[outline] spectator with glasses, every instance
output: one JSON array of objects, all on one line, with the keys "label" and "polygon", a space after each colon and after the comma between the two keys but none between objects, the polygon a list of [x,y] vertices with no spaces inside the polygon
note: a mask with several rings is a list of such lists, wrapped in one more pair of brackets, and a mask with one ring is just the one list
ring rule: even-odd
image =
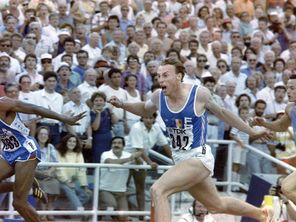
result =
[{"label": "spectator with glasses", "polygon": [[201,54],[197,57],[196,64],[197,64],[196,67],[196,71],[197,75],[201,77],[211,75],[207,69],[208,68],[207,63],[207,59],[206,55],[202,54]]},{"label": "spectator with glasses", "polygon": [[217,62],[217,68],[221,71],[221,75],[223,75],[230,70],[228,65],[226,61],[223,59],[219,59]]}]

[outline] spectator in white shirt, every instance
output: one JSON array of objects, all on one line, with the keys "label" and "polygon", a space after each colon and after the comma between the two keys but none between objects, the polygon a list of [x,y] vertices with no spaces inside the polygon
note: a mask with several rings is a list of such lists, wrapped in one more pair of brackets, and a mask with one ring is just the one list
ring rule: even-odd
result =
[{"label": "spectator in white shirt", "polygon": [[[108,72],[109,81],[110,79],[109,85],[104,85],[104,87],[100,87],[99,90],[105,93],[107,97],[107,101],[113,96],[117,97],[123,102],[127,100],[127,93],[124,89],[120,87],[121,81],[121,74],[122,76],[121,70],[115,68],[111,68]],[[124,136],[128,131],[128,127],[126,119],[126,111],[123,111],[125,110],[114,107],[113,109],[113,113],[114,113],[118,120],[118,122],[113,125],[113,132],[115,136],[119,136],[124,137]]]},{"label": "spectator in white shirt", "polygon": [[246,76],[245,74],[240,72],[241,63],[241,59],[237,57],[234,57],[231,62],[231,71],[228,72],[221,76],[220,81],[220,82],[225,83],[230,80],[235,81],[237,85],[236,86],[235,95],[239,95],[245,88],[245,82],[247,78],[247,74]]},{"label": "spectator in white shirt", "polygon": [[267,106],[265,110],[265,118],[271,119],[275,119],[279,111],[285,110],[287,104],[286,104],[284,100],[286,95],[286,88],[285,86],[280,84],[276,84],[276,85],[274,88],[274,95],[275,99],[270,102],[267,102]]},{"label": "spectator in white shirt", "polygon": [[269,103],[273,101],[275,97],[274,96],[274,88],[276,77],[275,79],[275,74],[273,72],[269,71],[270,72],[266,72],[264,76],[264,81],[266,85],[266,87],[265,87],[259,91],[258,91],[256,95],[258,101],[258,99],[264,100],[267,103]]},{"label": "spectator in white shirt", "polygon": [[59,41],[58,34],[59,16],[59,14],[57,13],[51,13],[49,16],[49,25],[45,27],[42,28],[42,34],[46,36],[51,39],[53,43],[55,43]]},{"label": "spectator in white shirt", "polygon": [[[55,90],[58,78],[56,73],[54,72],[48,72],[44,73],[44,89],[40,90],[34,92],[33,97],[33,103],[35,104],[51,110],[60,114],[62,113],[63,101],[63,96],[58,93]],[[58,121],[56,120],[51,119],[47,118],[44,118],[40,120],[40,122],[36,125],[39,126],[44,125],[49,127],[50,128],[51,136],[51,140],[54,145],[58,144],[60,140],[60,126]]]},{"label": "spectator in white shirt", "polygon": [[80,113],[85,112],[85,117],[80,120],[79,121],[79,125],[72,126],[65,124],[65,126],[64,130],[69,133],[70,133],[79,137],[82,143],[82,151],[84,158],[85,162],[92,162],[92,154],[91,150],[92,146],[92,132],[90,124],[90,111],[89,107],[85,103],[81,101],[81,93],[79,89],[78,88],[74,88],[69,91],[69,95],[70,101],[65,104],[64,105],[62,111],[64,114],[71,113],[71,115],[75,115]]},{"label": "spectator in white shirt", "polygon": [[90,99],[92,94],[97,91],[98,91],[98,88],[96,86],[97,73],[95,69],[91,68],[90,68],[85,72],[84,81],[84,82],[78,86],[79,91],[80,89],[81,94],[81,98],[82,102],[85,102]]},{"label": "spectator in white shirt", "polygon": [[[99,192],[100,205],[104,211],[108,208],[115,210],[128,211],[127,192],[127,183],[129,176],[129,170],[122,168],[108,168],[102,168],[100,176],[100,194]],[[125,165],[130,163],[137,158],[143,153],[139,151],[132,154],[123,150],[125,145],[124,138],[120,137],[113,137],[112,140],[111,150],[104,152],[101,157],[101,163],[110,164],[118,164]],[[124,216],[119,216],[116,221],[121,220],[125,221],[128,219]]]},{"label": "spectator in white shirt", "polygon": [[47,53],[53,53],[54,50],[53,45],[52,39],[42,34],[41,26],[39,22],[31,22],[29,26],[30,30],[30,32],[34,33],[36,36],[36,40],[37,44],[35,49],[35,53],[37,57],[40,57],[42,54]]},{"label": "spectator in white shirt", "polygon": [[[150,165],[152,169],[156,169],[158,165],[157,163],[152,161],[149,157],[149,150],[157,146],[161,146],[168,155],[170,153],[170,149],[167,138],[165,137],[158,124],[154,123],[157,115],[155,112],[153,115],[146,117],[142,117],[140,122],[135,123],[132,127],[128,137],[127,138],[127,145],[125,150],[131,153],[138,151],[142,151],[141,158],[137,158],[134,164],[141,165],[145,163]],[[137,202],[137,206],[139,211],[143,211],[145,208],[145,197],[144,192],[146,172],[145,170],[131,170],[130,173],[134,179],[135,184],[136,188]]]},{"label": "spectator in white shirt", "polygon": [[92,32],[89,36],[89,43],[82,48],[84,50],[88,52],[89,57],[88,62],[87,64],[92,67],[93,67],[99,56],[100,58],[101,54],[101,50],[98,46],[100,37],[98,33],[94,32]]}]

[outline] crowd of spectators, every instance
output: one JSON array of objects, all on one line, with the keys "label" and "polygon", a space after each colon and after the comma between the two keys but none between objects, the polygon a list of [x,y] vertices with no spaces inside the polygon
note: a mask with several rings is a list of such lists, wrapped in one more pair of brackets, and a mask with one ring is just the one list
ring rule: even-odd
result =
[{"label": "crowd of spectators", "polygon": [[[117,96],[122,102],[134,102],[148,100],[154,90],[159,88],[157,70],[162,61],[167,57],[174,57],[183,62],[186,72],[183,81],[192,84],[202,84],[209,89],[217,103],[251,124],[253,116],[262,116],[271,121],[281,117],[287,103],[286,86],[289,77],[295,73],[296,65],[296,34],[295,1],[245,0],[71,0],[1,0],[0,8],[0,96],[5,96],[41,106],[66,115],[77,114],[86,111],[86,115],[77,126],[62,125],[59,121],[21,113],[21,117],[37,140],[42,149],[42,161],[51,162],[142,164],[149,164],[154,170],[158,164],[149,158],[148,150],[156,146],[169,156],[170,139],[158,114],[144,118],[111,106],[108,102],[111,96]],[[292,129],[287,132],[275,133],[274,139],[267,143],[255,138],[249,138],[241,132],[228,126],[209,113],[208,118],[208,139],[225,139],[232,138],[238,142],[234,150],[233,179],[247,184],[252,173],[286,173],[283,169],[274,167],[268,160],[246,150],[244,145],[249,144],[264,152],[295,165],[296,161],[292,157],[296,152]],[[81,169],[63,169],[39,168],[36,175],[50,197],[49,205],[41,207],[45,209],[53,209],[52,203],[62,190],[75,208],[81,209],[91,196],[88,187],[88,177],[94,172]],[[125,192],[127,183],[135,182],[138,210],[144,210],[144,187],[146,172],[139,170],[113,172],[123,179],[113,183],[109,174],[112,170],[105,170],[100,177],[102,206],[120,209],[127,209]],[[212,149],[219,163],[219,146],[213,144]],[[103,200],[109,199],[111,194],[115,200],[111,203]],[[262,127],[255,126],[258,131]]]}]

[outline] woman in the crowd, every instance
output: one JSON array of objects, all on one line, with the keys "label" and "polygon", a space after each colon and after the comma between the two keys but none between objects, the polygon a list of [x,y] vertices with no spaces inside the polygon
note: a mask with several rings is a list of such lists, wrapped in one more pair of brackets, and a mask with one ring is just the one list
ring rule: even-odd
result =
[{"label": "woman in the crowd", "polygon": [[[125,87],[124,87],[127,92],[127,102],[141,102],[141,97],[140,93],[136,88],[137,80],[137,76],[132,74],[131,74],[125,77]],[[140,117],[136,115],[129,112],[126,112],[126,116],[127,120],[128,128],[131,129],[132,125],[141,119],[140,118]]]},{"label": "woman in the crowd", "polygon": [[92,147],[93,155],[93,163],[99,163],[101,158],[101,154],[106,151],[109,151],[111,147],[112,131],[112,124],[116,123],[117,119],[110,108],[106,106],[106,95],[101,92],[95,92],[91,97],[92,108],[90,114],[91,118],[91,122],[93,141]]},{"label": "woman in the crowd", "polygon": [[[56,167],[37,167],[35,172],[35,176],[38,180],[43,191],[47,194],[48,198],[48,202],[49,203],[45,204],[40,201],[40,205],[42,210],[54,210],[53,204],[55,200],[60,193],[60,184],[57,179],[56,172]],[[56,149],[50,142],[50,130],[47,126],[42,126],[37,129],[36,139],[40,147],[41,155],[41,162],[58,162]],[[54,221],[54,217],[51,215],[46,216],[40,216],[41,221]]]},{"label": "woman in the crowd", "polygon": [[[57,169],[57,177],[60,182],[61,189],[65,194],[69,200],[70,206],[72,209],[79,210],[83,210],[85,205],[90,199],[92,192],[89,190],[88,185],[86,170],[86,168],[79,167],[75,167],[71,168],[67,167],[63,168],[62,167]],[[61,141],[57,148],[58,159],[60,163],[84,164],[84,159],[82,153],[82,149],[80,141],[78,137],[72,134],[67,134]]]}]

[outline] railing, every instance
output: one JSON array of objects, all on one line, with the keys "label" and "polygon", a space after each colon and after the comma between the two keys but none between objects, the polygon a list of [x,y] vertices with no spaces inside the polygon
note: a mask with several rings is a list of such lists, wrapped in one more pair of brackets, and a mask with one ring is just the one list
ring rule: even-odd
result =
[{"label": "railing", "polygon": [[[116,215],[145,216],[151,213],[148,211],[105,211],[97,210],[99,205],[99,188],[100,168],[109,168],[142,169],[151,169],[151,167],[147,165],[130,165],[108,164],[92,164],[88,163],[82,164],[56,163],[40,163],[39,166],[66,167],[95,168],[94,177],[94,182],[93,197],[92,210],[71,210],[49,211],[37,211],[41,215],[91,215],[93,222],[97,221],[97,216],[102,215]],[[235,142],[230,140],[208,140],[208,144],[229,144],[228,148],[227,173],[226,181],[217,182],[214,184],[221,186],[227,186],[227,193],[231,193],[231,187],[235,185],[247,190],[247,188],[240,183],[232,182],[232,154]],[[246,148],[271,161],[291,171],[296,170],[296,168],[273,157],[247,144]],[[19,214],[13,210],[12,203],[12,195],[10,192],[9,197],[9,211],[0,211],[0,215],[7,215],[11,218],[15,215]],[[152,150],[151,149],[150,153],[167,162],[170,164],[173,162],[170,159]],[[172,195],[171,204],[172,214],[175,215],[178,213],[175,210],[175,195]],[[157,170],[167,170],[172,166],[159,166]]]}]

